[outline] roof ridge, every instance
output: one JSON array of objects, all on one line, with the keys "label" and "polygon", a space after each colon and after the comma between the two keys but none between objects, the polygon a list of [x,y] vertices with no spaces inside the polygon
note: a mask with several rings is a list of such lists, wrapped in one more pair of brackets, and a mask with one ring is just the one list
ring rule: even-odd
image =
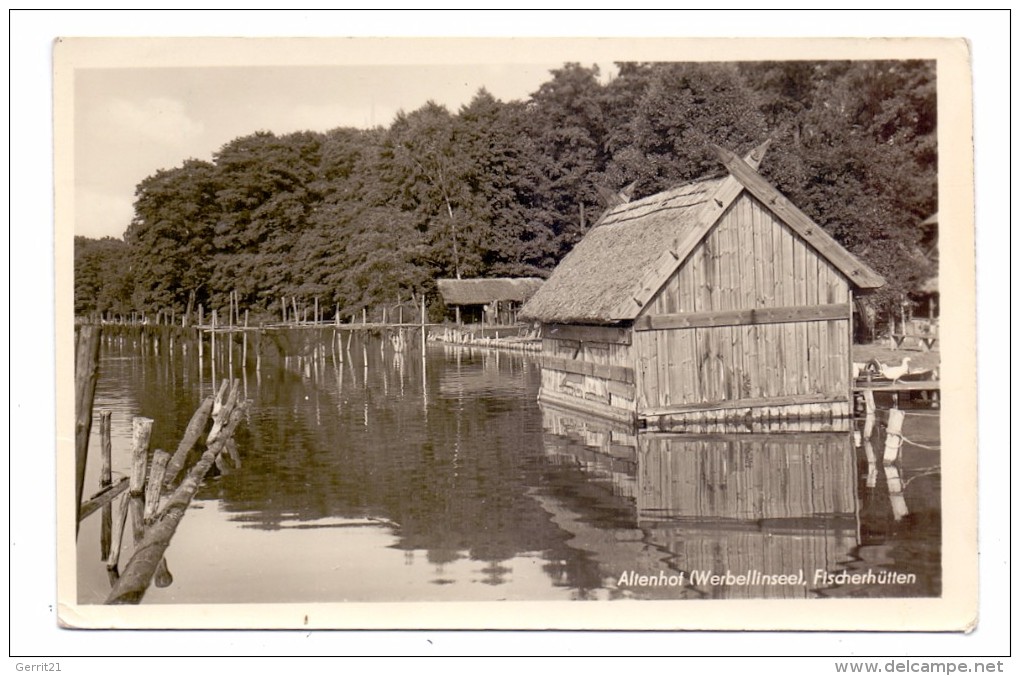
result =
[{"label": "roof ridge", "polygon": [[608,225],[613,225],[643,218],[647,216],[665,211],[686,209],[698,206],[708,201],[708,199],[700,200],[699,201],[681,205],[664,205],[657,208],[643,211],[629,216],[617,218],[611,221],[605,221],[600,224],[600,227]]},{"label": "roof ridge", "polygon": [[708,192],[707,188],[700,191],[693,191],[680,194],[671,194],[682,188],[707,183],[725,178],[726,174],[716,174],[687,182],[665,189],[632,202],[625,203],[617,206],[607,212],[602,220],[659,202],[667,202],[685,196]]}]

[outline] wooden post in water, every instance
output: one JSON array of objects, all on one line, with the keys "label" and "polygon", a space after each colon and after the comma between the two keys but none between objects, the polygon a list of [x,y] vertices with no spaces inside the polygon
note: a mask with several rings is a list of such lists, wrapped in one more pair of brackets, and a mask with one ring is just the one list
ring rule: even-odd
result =
[{"label": "wooden post in water", "polygon": [[119,506],[116,510],[116,517],[112,525],[112,532],[111,545],[108,554],[105,558],[106,564],[108,570],[116,570],[119,562],[119,558],[122,545],[123,535],[126,523],[128,511],[128,495],[124,493],[121,497]]},{"label": "wooden post in water", "polygon": [[92,422],[92,410],[98,374],[98,366],[101,337],[101,327],[84,324],[79,330],[78,344],[75,363],[75,402],[76,406],[75,445],[76,477],[75,489],[76,533],[79,521],[88,451],[88,446]]},{"label": "wooden post in water", "polygon": [[421,313],[420,317],[421,347],[422,396],[423,396],[423,413],[427,422],[428,410],[427,376],[426,369],[427,364],[426,359],[426,334],[425,315],[426,311],[425,298],[424,292],[421,297]]},{"label": "wooden post in water", "polygon": [[[105,489],[112,485],[112,457],[111,424],[112,412],[108,409],[102,409],[100,413],[101,454],[100,487]],[[109,554],[112,532],[112,506],[108,504],[102,507],[100,541],[101,556],[104,561]]]},{"label": "wooden post in water", "polygon": [[217,317],[217,311],[213,308],[211,320],[210,342],[211,348],[211,370],[212,386],[214,390],[216,387],[216,369],[217,365],[216,358],[216,339]]},{"label": "wooden post in water", "polygon": [[152,427],[154,421],[148,418],[137,416],[132,419],[133,434],[132,439],[132,463],[129,487],[129,494],[135,497],[141,497],[144,492],[145,477],[147,454]]},{"label": "wooden post in water", "polygon": [[112,485],[112,454],[111,425],[112,411],[108,409],[104,409],[100,411],[100,427],[102,459],[100,477],[100,486],[104,488]]},{"label": "wooden post in water", "polygon": [[894,462],[898,459],[903,439],[901,431],[904,419],[904,415],[903,411],[897,408],[889,409],[889,417],[887,422],[885,447],[883,457],[883,464],[889,464]]},{"label": "wooden post in water", "polygon": [[197,345],[199,373],[201,379],[203,364],[203,358],[204,354],[203,345],[204,340],[203,333],[202,305],[199,303],[198,312],[198,323],[195,329],[195,334],[197,338]]},{"label": "wooden post in water", "polygon": [[167,466],[170,459],[170,454],[162,449],[157,449],[154,454],[146,488],[144,507],[144,522],[149,524],[157,512]]},{"label": "wooden post in water", "polygon": [[246,308],[244,315],[244,328],[242,346],[242,371],[246,370],[247,356],[247,341],[249,321],[249,312]]},{"label": "wooden post in water", "polygon": [[909,510],[907,506],[903,492],[904,488],[899,472],[899,468],[894,465],[886,464],[884,468],[894,520],[899,521],[909,514]]},{"label": "wooden post in water", "polygon": [[261,367],[262,341],[262,335],[263,327],[261,321],[257,335],[256,336],[256,373],[260,375]]}]

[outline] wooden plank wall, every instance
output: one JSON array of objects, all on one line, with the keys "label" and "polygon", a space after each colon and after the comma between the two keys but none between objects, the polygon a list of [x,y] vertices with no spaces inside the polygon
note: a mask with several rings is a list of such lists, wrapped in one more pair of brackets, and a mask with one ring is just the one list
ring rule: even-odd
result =
[{"label": "wooden plank wall", "polygon": [[732,530],[678,526],[670,528],[657,528],[650,531],[646,541],[659,551],[671,552],[670,560],[678,569],[708,571],[723,574],[730,570],[735,576],[751,571],[760,571],[764,574],[794,574],[803,569],[806,585],[774,585],[758,584],[702,586],[696,588],[705,595],[700,598],[785,599],[815,598],[813,576],[815,569],[836,571],[845,566],[857,544],[855,532],[847,528],[827,529],[802,528],[796,531],[773,532],[767,529],[740,529]]},{"label": "wooden plank wall", "polygon": [[711,518],[757,521],[763,519],[802,519],[825,515],[854,515],[857,507],[855,495],[856,469],[850,435],[837,433],[812,433],[781,435],[665,435],[652,433],[639,435],[639,519],[646,520],[689,518]]},{"label": "wooden plank wall", "polygon": [[[662,330],[634,331],[634,349],[637,359],[638,409],[748,398],[755,399],[817,393],[826,395],[847,393],[849,374],[849,315],[847,319]],[[718,224],[651,301],[642,315],[665,315],[681,313],[837,304],[845,304],[850,313],[850,292],[846,279],[754,198],[745,194],[734,203]]]},{"label": "wooden plank wall", "polygon": [[[618,408],[635,410],[634,384],[605,378],[569,372],[552,367],[544,362],[541,377],[541,386],[544,391],[553,392],[585,401],[594,401]],[[588,363],[608,367],[615,366],[631,368],[632,345],[543,338],[543,357],[551,357],[551,364],[560,359],[579,364]]]},{"label": "wooden plank wall", "polygon": [[704,589],[709,595],[744,598],[809,597],[815,568],[834,569],[846,559],[857,544],[854,452],[848,434],[742,435],[705,436],[644,434],[638,436],[638,520],[649,534],[648,540],[671,552],[678,569],[740,574],[750,570],[770,574],[788,574],[803,569],[808,586],[754,585]]}]

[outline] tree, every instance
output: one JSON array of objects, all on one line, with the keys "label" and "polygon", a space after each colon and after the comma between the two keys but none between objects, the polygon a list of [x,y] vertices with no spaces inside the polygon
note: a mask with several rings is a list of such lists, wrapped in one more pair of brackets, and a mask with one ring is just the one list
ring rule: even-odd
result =
[{"label": "tree", "polygon": [[539,227],[553,233],[558,243],[557,259],[569,251],[591,224],[590,214],[597,204],[596,189],[592,179],[603,167],[606,159],[604,138],[606,133],[600,99],[599,70],[597,66],[584,67],[577,63],[568,63],[563,68],[551,71],[552,78],[531,95],[528,107],[529,112],[527,133],[534,141],[535,152],[532,157],[540,183],[536,187],[536,199],[531,217]]},{"label": "tree", "polygon": [[222,188],[217,192],[218,216],[215,227],[215,269],[210,282],[212,302],[225,305],[231,291],[237,291],[243,303],[267,306],[281,295],[292,295],[301,283],[295,276],[293,250],[320,196],[314,191],[323,136],[309,131],[279,137],[267,132],[260,132],[227,143],[214,157]]},{"label": "tree", "polygon": [[445,107],[430,102],[410,114],[399,113],[391,128],[382,153],[383,170],[399,192],[402,210],[412,213],[417,227],[425,236],[426,243],[430,248],[431,262],[439,275],[472,276],[478,272],[480,264],[474,217],[470,212],[471,197],[464,180],[465,163],[454,144],[454,120]]},{"label": "tree", "polygon": [[540,177],[535,170],[536,147],[527,134],[527,109],[521,104],[503,104],[482,88],[469,104],[461,108],[456,120],[454,137],[455,143],[465,161],[463,180],[471,198],[469,212],[476,223],[481,254],[481,272],[487,275],[522,276],[541,274],[555,265],[556,246],[552,230],[532,216],[539,201],[537,193]]},{"label": "tree", "polygon": [[[626,103],[632,109],[631,119],[613,132],[614,155],[607,169],[606,180],[614,189],[637,179],[636,197],[652,194],[684,182],[719,172],[720,166],[710,145],[717,144],[739,152],[760,143],[766,136],[765,120],[758,108],[754,94],[733,64],[707,63],[659,63],[636,65],[622,69],[614,89],[638,98]],[[641,84],[627,84],[629,79],[639,79]]]},{"label": "tree", "polygon": [[[228,142],[209,163],[192,160],[144,179],[138,186],[135,217],[125,236],[132,277],[128,277],[134,310],[184,310],[194,302],[224,306],[230,292],[239,291],[243,305],[264,310],[275,308],[281,296],[338,303],[348,312],[391,300],[398,293],[432,291],[435,278],[548,274],[606,208],[602,194],[633,183],[635,199],[722,170],[709,144],[718,144],[740,153],[770,137],[774,141],[760,171],[836,239],[883,274],[890,284],[872,297],[875,306],[889,311],[934,270],[918,252],[921,234],[917,224],[937,209],[935,64],[919,60],[720,63],[619,63],[619,76],[602,85],[597,67],[570,63],[556,70],[526,101],[501,102],[483,88],[455,114],[433,102],[398,116],[389,128],[278,135],[261,131]],[[100,291],[98,271],[107,259],[82,257],[76,276],[78,309],[123,303],[123,288]]]},{"label": "tree", "polygon": [[131,310],[131,294],[134,283],[130,271],[124,264],[129,252],[125,241],[107,237],[96,240],[76,235],[74,239],[74,310],[76,315],[87,315],[98,313],[128,314]]},{"label": "tree", "polygon": [[134,278],[133,302],[136,309],[149,311],[170,310],[180,314],[197,302],[202,302],[208,293],[207,283],[210,278],[213,231],[219,211],[216,194],[219,184],[216,168],[209,163],[196,160],[188,160],[178,168],[160,171],[142,181],[136,189],[135,215],[124,236],[131,252],[130,263]]},{"label": "tree", "polygon": [[934,63],[917,61],[856,61],[774,66],[764,72],[761,104],[770,116],[780,142],[775,144],[762,170],[779,188],[848,249],[860,256],[886,278],[888,284],[872,295],[870,302],[885,315],[896,310],[909,291],[933,273],[929,262],[918,254],[922,232],[918,224],[937,209],[937,167],[935,77]]}]

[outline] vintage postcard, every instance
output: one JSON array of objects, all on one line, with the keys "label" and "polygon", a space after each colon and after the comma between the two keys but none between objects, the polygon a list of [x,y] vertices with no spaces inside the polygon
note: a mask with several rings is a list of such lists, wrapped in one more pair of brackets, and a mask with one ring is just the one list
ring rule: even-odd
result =
[{"label": "vintage postcard", "polygon": [[212,628],[970,631],[977,621],[974,209],[970,58],[963,40],[281,39],[81,39],[58,40],[54,47],[56,175],[59,621],[67,628]]}]

